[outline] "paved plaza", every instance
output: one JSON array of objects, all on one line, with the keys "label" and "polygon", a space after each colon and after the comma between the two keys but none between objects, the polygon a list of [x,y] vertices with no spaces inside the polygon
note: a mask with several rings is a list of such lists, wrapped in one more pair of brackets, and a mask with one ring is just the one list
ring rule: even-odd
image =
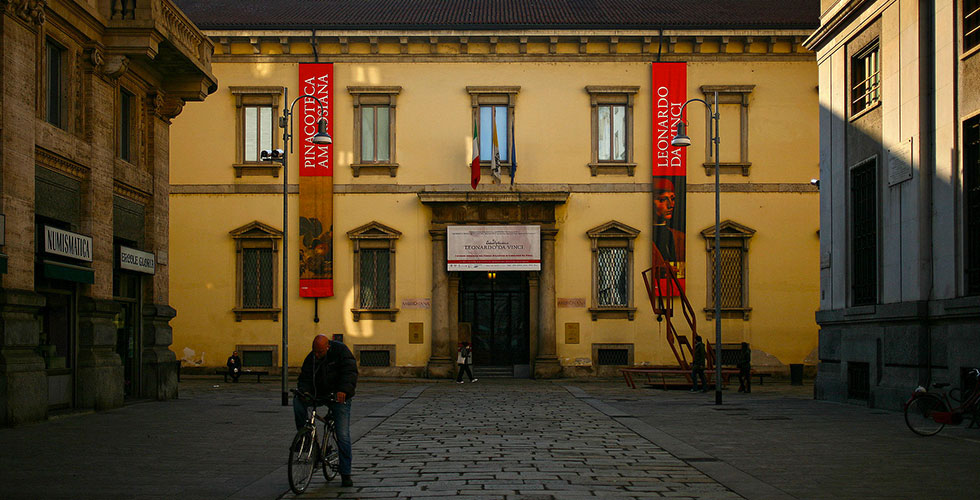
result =
[{"label": "paved plaza", "polygon": [[628,389],[622,381],[485,379],[473,384],[421,380],[361,381],[353,408],[354,488],[343,488],[317,474],[307,492],[297,497],[288,491],[285,462],[292,431],[291,407],[281,407],[279,382],[225,384],[218,378],[184,379],[178,401],[140,401],[112,411],[61,416],[41,423],[0,430],[0,498],[144,499],[411,498],[710,498],[778,499],[783,498],[976,498],[976,465],[980,456],[980,430],[956,427],[930,438],[917,437],[906,428],[901,413],[811,400],[812,386],[794,387],[777,379],[744,395],[726,389],[723,406],[714,405],[714,395],[648,388]]}]

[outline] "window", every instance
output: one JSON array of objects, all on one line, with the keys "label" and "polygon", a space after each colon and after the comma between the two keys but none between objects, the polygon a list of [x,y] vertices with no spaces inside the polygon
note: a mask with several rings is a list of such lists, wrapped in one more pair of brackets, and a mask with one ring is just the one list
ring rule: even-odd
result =
[{"label": "window", "polygon": [[980,295],[980,115],[965,122],[963,126],[964,156],[963,160],[964,176],[965,216],[965,250],[966,294],[971,295]]},{"label": "window", "polygon": [[254,86],[240,87],[229,87],[235,99],[238,125],[236,131],[237,152],[234,166],[236,177],[247,175],[267,175],[278,177],[281,166],[278,162],[262,161],[259,153],[263,150],[279,148],[281,131],[277,124],[282,87],[270,86]]},{"label": "window", "polygon": [[880,77],[879,44],[877,39],[861,50],[852,58],[851,69],[851,114],[855,115],[877,104],[880,100]]},{"label": "window", "polygon": [[[719,283],[722,318],[741,318],[748,321],[750,312],[748,288],[748,259],[749,239],[755,234],[755,230],[729,220],[720,222],[720,278]],[[713,225],[701,231],[701,235],[705,239],[707,255],[707,294],[704,311],[708,319],[713,319],[715,311],[715,229]]]},{"label": "window", "polygon": [[401,236],[400,232],[377,222],[372,222],[347,232],[348,237],[353,241],[354,269],[354,293],[355,307],[351,309],[355,321],[359,321],[362,315],[385,317],[394,322],[398,310],[395,306],[395,241]]},{"label": "window", "polygon": [[282,232],[257,220],[230,232],[236,244],[236,304],[234,310],[236,321],[247,319],[267,319],[278,320],[278,289],[277,285],[278,271],[278,244],[282,237]]},{"label": "window", "polygon": [[980,45],[980,0],[964,0],[963,5],[963,51],[964,53]]},{"label": "window", "polygon": [[384,345],[356,344],[353,347],[353,353],[358,362],[360,368],[385,368],[395,366],[395,362],[396,346],[389,344]]},{"label": "window", "polygon": [[628,343],[593,343],[591,350],[593,367],[597,376],[612,376],[617,375],[620,367],[625,366],[633,366],[634,362],[634,344]]},{"label": "window", "polygon": [[64,112],[65,102],[64,104],[65,84],[64,80],[65,54],[65,49],[48,39],[46,43],[45,74],[46,80],[44,88],[45,96],[45,118],[47,122],[61,128],[65,127]]},{"label": "window", "polygon": [[[725,85],[709,86],[700,86],[704,101],[714,105],[714,93],[718,91],[719,137],[726,138],[720,142],[718,163],[721,173],[740,174],[748,177],[751,165],[748,154],[749,138],[748,114],[750,93],[754,90],[754,85]],[[714,175],[715,162],[712,149],[713,145],[711,141],[705,140],[705,159],[703,166],[707,175]],[[711,126],[710,113],[705,105],[705,137],[711,137],[711,131],[706,128]],[[731,140],[732,136],[739,140]]]},{"label": "window", "polygon": [[851,282],[852,304],[856,306],[876,304],[877,298],[877,158],[871,158],[860,163],[851,170],[850,222],[851,242]]},{"label": "window", "polygon": [[120,159],[131,163],[135,157],[134,153],[133,128],[135,122],[134,118],[135,104],[135,95],[123,88],[120,88],[119,97],[119,120],[118,135],[119,149],[118,153]]},{"label": "window", "polygon": [[354,97],[354,143],[360,146],[354,148],[355,156],[351,166],[354,177],[359,177],[362,173],[366,175],[388,175],[395,178],[398,165],[395,158],[395,125],[396,99],[402,88],[397,86],[375,87],[358,87],[350,86],[347,91]]},{"label": "window", "polygon": [[634,175],[636,164],[633,160],[633,110],[634,96],[640,87],[634,86],[587,86],[586,90],[590,96],[591,102],[592,156],[589,165],[593,176],[601,174],[619,174]]},{"label": "window", "polygon": [[633,298],[633,244],[640,231],[615,220],[586,231],[592,246],[592,304],[590,311],[594,321],[600,317],[609,318],[620,318],[625,317],[632,321],[635,313]]},{"label": "window", "polygon": [[254,369],[271,368],[277,366],[279,358],[278,346],[273,344],[266,345],[258,344],[237,344],[236,349],[241,355],[243,368]]},{"label": "window", "polygon": [[516,96],[520,89],[520,86],[493,86],[477,87],[471,86],[466,88],[471,97],[471,103],[474,122],[477,128],[481,167],[488,169],[484,174],[493,174],[489,170],[492,164],[494,145],[494,136],[496,131],[497,156],[501,176],[509,175],[512,164],[514,129],[514,115]]}]

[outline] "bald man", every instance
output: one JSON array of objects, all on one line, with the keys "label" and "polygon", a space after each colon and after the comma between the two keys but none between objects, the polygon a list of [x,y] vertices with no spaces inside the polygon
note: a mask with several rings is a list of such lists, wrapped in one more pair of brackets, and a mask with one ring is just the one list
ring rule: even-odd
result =
[{"label": "bald man", "polygon": [[[318,335],[314,338],[311,353],[305,358],[298,380],[298,389],[313,396],[315,400],[305,403],[302,398],[297,397],[293,400],[295,423],[298,431],[305,424],[307,417],[307,409],[312,406],[326,404],[334,415],[336,427],[342,486],[352,486],[351,469],[352,458],[350,432],[350,401],[354,396],[358,375],[356,360],[350,350],[341,342],[331,341],[324,335]],[[336,402],[331,402],[327,399],[331,393],[336,393]]]}]

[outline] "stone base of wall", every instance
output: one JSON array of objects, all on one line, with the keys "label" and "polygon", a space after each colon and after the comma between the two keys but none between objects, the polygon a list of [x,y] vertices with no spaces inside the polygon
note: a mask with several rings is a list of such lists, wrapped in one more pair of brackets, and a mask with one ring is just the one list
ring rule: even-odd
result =
[{"label": "stone base of wall", "polygon": [[48,385],[44,359],[36,351],[39,335],[36,314],[45,304],[44,297],[31,291],[10,289],[1,289],[0,294],[0,425],[13,425],[41,420],[47,418],[48,398]]}]

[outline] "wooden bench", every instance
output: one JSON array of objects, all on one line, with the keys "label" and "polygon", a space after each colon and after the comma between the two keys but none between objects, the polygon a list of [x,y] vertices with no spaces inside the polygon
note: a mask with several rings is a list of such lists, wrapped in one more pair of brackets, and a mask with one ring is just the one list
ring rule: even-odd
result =
[{"label": "wooden bench", "polygon": [[[667,387],[666,376],[683,377],[688,385],[692,384],[691,377],[691,371],[679,368],[634,367],[620,369],[628,386],[634,389],[637,388],[633,379],[633,374],[641,374],[646,376],[647,381],[647,385],[655,385],[650,375],[659,375],[660,379],[660,386],[661,384],[665,391]],[[726,386],[732,376],[737,376],[740,371],[736,369],[722,368],[722,381]],[[760,373],[752,372],[751,377],[759,377],[759,384],[763,386],[763,377],[771,377],[772,373]],[[706,379],[710,383],[715,374],[715,370],[705,370]]]},{"label": "wooden bench", "polygon": [[[269,375],[269,372],[265,370],[253,370],[245,369],[240,372],[240,377],[246,375],[255,375],[257,378],[256,382],[259,383],[261,382],[261,376],[265,375]],[[225,384],[227,383],[230,375],[229,370],[225,369],[215,369],[215,374],[219,375],[223,375]]]}]

